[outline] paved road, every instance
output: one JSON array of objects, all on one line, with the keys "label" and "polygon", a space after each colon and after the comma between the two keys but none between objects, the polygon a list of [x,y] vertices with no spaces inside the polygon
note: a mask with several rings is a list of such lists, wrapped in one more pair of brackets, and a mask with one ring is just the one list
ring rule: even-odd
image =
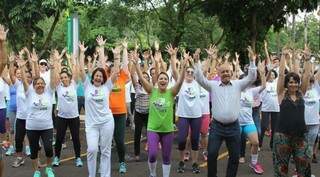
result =
[{"label": "paved road", "polygon": [[[67,137],[67,149],[63,149],[62,156],[63,162],[60,167],[54,168],[56,173],[56,177],[87,177],[87,173],[86,158],[84,153],[83,158],[85,166],[81,168],[74,167],[74,162],[72,158],[73,152],[72,142]],[[147,153],[142,149],[141,162],[137,162],[133,161],[130,157],[133,153],[133,136],[132,138],[133,132],[128,128],[126,133],[126,137],[128,157],[128,172],[123,177],[148,177]],[[32,177],[32,173],[31,162],[29,158],[26,161],[25,165],[21,167],[17,168],[13,168],[10,166],[15,158],[12,157],[5,157],[5,173],[4,177]],[[206,163],[200,160],[202,166],[200,174],[192,174],[191,169],[191,162],[187,162],[187,168],[185,174],[177,174],[176,169],[178,160],[178,156],[177,145],[175,144],[173,151],[171,177],[206,177]],[[264,165],[265,173],[261,176],[272,177],[273,173],[272,157],[271,152],[267,146],[268,141],[266,141],[264,148],[260,153],[259,158],[260,162]],[[225,176],[225,171],[227,164],[227,152],[226,154],[224,145],[221,149],[218,165],[218,176],[223,177]],[[238,176],[241,177],[250,177],[257,176],[249,168],[247,163],[239,165]],[[112,177],[118,177],[120,176],[117,171],[118,164],[116,151],[113,148],[112,155]],[[313,174],[320,177],[320,164],[312,164]],[[85,153],[86,145],[84,136],[84,132],[83,127],[81,131],[81,136],[82,152]],[[161,176],[162,172],[160,163],[158,163],[158,176]],[[247,145],[247,155],[246,159],[249,160],[249,148]],[[293,165],[291,165],[291,175],[293,172]],[[159,161],[161,161],[160,157],[159,155]],[[320,154],[318,154],[318,155],[320,159]],[[41,176],[45,176],[44,174]]]}]

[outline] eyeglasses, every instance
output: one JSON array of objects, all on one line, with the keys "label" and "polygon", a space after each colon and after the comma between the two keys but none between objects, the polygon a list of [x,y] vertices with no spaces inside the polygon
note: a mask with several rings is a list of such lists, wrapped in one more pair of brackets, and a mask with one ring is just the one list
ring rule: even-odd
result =
[{"label": "eyeglasses", "polygon": [[45,66],[47,66],[47,63],[43,62],[41,62],[40,65]]},{"label": "eyeglasses", "polygon": [[194,72],[195,71],[186,71],[187,73],[192,75]]}]

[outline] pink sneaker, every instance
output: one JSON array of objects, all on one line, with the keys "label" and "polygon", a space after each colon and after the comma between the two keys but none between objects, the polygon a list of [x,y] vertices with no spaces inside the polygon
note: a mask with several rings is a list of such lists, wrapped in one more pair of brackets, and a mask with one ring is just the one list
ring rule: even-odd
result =
[{"label": "pink sneaker", "polygon": [[254,165],[250,163],[249,167],[253,169],[256,174],[262,175],[264,172],[264,171],[261,164],[257,163],[258,164]]}]

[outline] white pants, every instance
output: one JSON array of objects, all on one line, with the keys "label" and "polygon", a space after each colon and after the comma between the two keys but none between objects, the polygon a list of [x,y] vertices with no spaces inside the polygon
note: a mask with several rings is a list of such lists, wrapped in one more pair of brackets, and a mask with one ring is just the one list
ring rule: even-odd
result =
[{"label": "white pants", "polygon": [[86,127],[87,152],[87,164],[89,173],[89,177],[96,177],[97,155],[100,146],[101,155],[100,162],[100,167],[101,177],[110,177],[111,175],[111,148],[114,129],[114,120],[112,119],[106,123],[93,127]]}]

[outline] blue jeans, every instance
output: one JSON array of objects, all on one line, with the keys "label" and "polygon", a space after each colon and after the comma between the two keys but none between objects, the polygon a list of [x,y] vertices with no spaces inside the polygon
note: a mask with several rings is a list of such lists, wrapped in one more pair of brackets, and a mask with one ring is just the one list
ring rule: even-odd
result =
[{"label": "blue jeans", "polygon": [[232,123],[223,125],[215,120],[213,120],[212,124],[211,124],[208,143],[208,167],[207,165],[208,171],[208,177],[217,177],[217,160],[220,147],[223,141],[225,140],[229,155],[226,177],[236,177],[239,163],[240,145],[240,128],[238,120]]}]

